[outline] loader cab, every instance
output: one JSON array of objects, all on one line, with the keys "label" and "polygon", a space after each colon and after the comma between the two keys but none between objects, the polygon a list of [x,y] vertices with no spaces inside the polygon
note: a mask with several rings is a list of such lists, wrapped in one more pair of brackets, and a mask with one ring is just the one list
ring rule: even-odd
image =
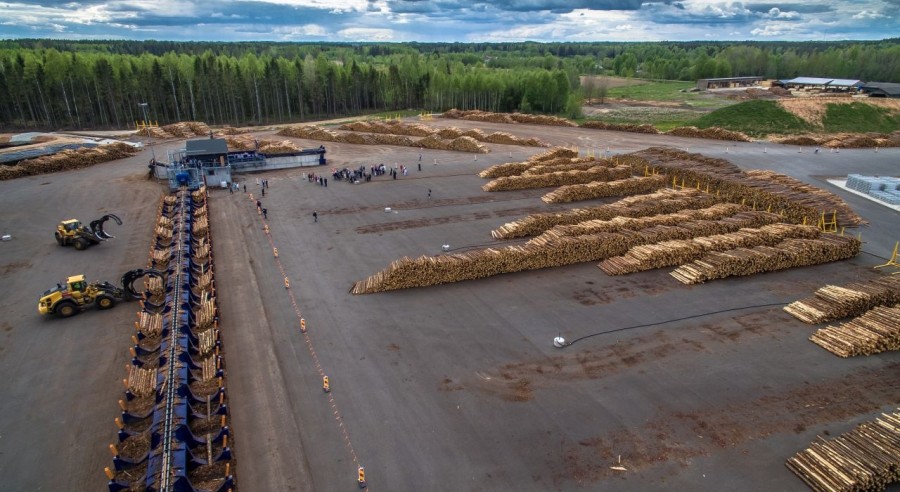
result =
[{"label": "loader cab", "polygon": [[63,231],[68,234],[71,234],[81,227],[80,221],[76,219],[69,219],[60,222],[59,227],[60,231]]},{"label": "loader cab", "polygon": [[79,295],[85,292],[87,285],[84,274],[75,276],[68,277],[67,282],[67,289],[71,295],[77,293]]}]

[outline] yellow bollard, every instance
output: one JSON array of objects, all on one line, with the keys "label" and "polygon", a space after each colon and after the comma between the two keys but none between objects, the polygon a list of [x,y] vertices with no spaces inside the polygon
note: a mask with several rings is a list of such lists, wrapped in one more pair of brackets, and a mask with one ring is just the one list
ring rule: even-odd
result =
[{"label": "yellow bollard", "polygon": [[330,392],[330,383],[329,379],[327,375],[323,376],[323,392],[328,393]]},{"label": "yellow bollard", "polygon": [[358,468],[358,482],[359,488],[366,488],[367,486],[364,467],[360,466]]},{"label": "yellow bollard", "polygon": [[277,246],[273,248],[274,257],[277,258],[279,257]]},{"label": "yellow bollard", "polygon": [[306,323],[304,318],[301,318],[300,321],[300,329],[301,333],[307,333]]},{"label": "yellow bollard", "polygon": [[284,284],[286,289],[289,289],[290,287],[290,283],[288,278],[286,276],[284,279]]}]

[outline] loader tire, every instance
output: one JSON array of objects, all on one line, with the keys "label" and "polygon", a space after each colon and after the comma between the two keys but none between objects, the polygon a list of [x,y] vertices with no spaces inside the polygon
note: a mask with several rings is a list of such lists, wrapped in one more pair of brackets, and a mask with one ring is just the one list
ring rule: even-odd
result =
[{"label": "loader tire", "polygon": [[102,310],[109,309],[115,306],[116,301],[113,297],[106,295],[101,295],[97,297],[95,302],[98,309]]},{"label": "loader tire", "polygon": [[85,239],[79,238],[74,241],[74,246],[76,250],[84,250],[88,248],[89,244]]},{"label": "loader tire", "polygon": [[78,313],[78,307],[74,302],[70,301],[60,301],[54,308],[54,314],[61,318],[67,318],[72,316]]}]

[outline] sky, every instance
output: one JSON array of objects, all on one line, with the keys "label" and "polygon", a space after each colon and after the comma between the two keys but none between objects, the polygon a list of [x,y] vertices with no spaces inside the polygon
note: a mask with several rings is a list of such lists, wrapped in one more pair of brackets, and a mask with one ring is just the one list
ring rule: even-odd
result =
[{"label": "sky", "polygon": [[900,0],[793,0],[781,2],[708,2],[693,0],[502,0],[480,1],[444,0],[139,0],[74,1],[58,0],[0,0],[0,38],[130,39],[135,40],[336,42],[387,42],[630,41],[751,40],[763,41],[872,40],[900,37]]}]

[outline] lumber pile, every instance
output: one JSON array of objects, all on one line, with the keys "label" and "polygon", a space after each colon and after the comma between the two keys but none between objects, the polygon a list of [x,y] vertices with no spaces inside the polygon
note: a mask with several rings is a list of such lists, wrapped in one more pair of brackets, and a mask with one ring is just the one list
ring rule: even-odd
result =
[{"label": "lumber pile", "polygon": [[608,275],[621,275],[654,269],[677,266],[701,259],[706,253],[714,251],[725,251],[741,247],[746,248],[764,245],[773,246],[788,238],[796,237],[812,239],[818,237],[820,232],[816,227],[779,223],[763,225],[759,228],[742,228],[735,232],[706,236],[685,240],[674,240],[632,247],[625,255],[609,258],[600,263],[598,267]]},{"label": "lumber pile", "polygon": [[789,145],[808,146],[806,147],[818,146],[835,149],[846,148],[900,147],[900,131],[895,131],[890,133],[866,133],[862,134],[854,133],[843,133],[827,135],[809,135],[795,136],[777,139],[776,142],[782,144]]},{"label": "lumber pile", "polygon": [[35,175],[79,169],[114,160],[126,158],[135,154],[140,151],[133,146],[123,143],[115,143],[92,148],[67,149],[57,153],[24,160],[12,166],[0,166],[0,181]]},{"label": "lumber pile", "polygon": [[526,161],[500,164],[492,166],[479,173],[479,177],[486,178],[496,178],[521,174],[531,168],[535,167],[559,160],[563,160],[569,163],[573,159],[578,157],[578,152],[574,150],[562,147],[555,147],[545,152],[532,156]]},{"label": "lumber pile", "polygon": [[883,490],[890,484],[900,480],[900,411],[883,414],[871,422],[866,422],[834,439],[826,440],[820,436],[808,447],[786,460],[786,466],[815,492],[845,492],[878,491]]},{"label": "lumber pile", "polygon": [[424,125],[403,123],[395,120],[385,121],[370,120],[368,121],[357,121],[344,124],[339,127],[342,130],[370,133],[390,134],[423,137],[434,134],[436,130]]},{"label": "lumber pile", "polygon": [[357,133],[353,132],[339,133],[316,126],[310,125],[287,127],[278,132],[276,135],[314,140],[367,145],[389,145],[426,148],[431,149],[478,153],[488,153],[489,149],[472,138],[464,136],[449,140],[445,140],[434,134],[429,135],[419,140],[414,140],[404,135],[372,133]]},{"label": "lumber pile", "polygon": [[613,203],[592,207],[572,209],[564,212],[532,214],[516,221],[508,223],[491,232],[494,239],[509,239],[537,235],[555,226],[577,223],[595,219],[602,220],[609,220],[615,217],[636,217],[676,212],[680,210],[705,208],[722,201],[715,196],[692,189],[681,190],[663,189],[653,193],[623,198]]},{"label": "lumber pile", "polygon": [[588,120],[581,124],[580,127],[593,129],[639,133],[652,134],[658,134],[659,132],[653,125],[645,124],[609,123],[597,120]]},{"label": "lumber pile", "polygon": [[536,115],[520,113],[496,113],[477,110],[464,110],[452,109],[443,113],[440,117],[451,119],[462,119],[467,120],[509,124],[516,123],[555,126],[565,126],[574,127],[578,125],[566,119],[553,116],[543,115]]},{"label": "lumber pile", "polygon": [[855,256],[860,252],[861,242],[855,238],[830,234],[824,234],[815,239],[788,238],[774,246],[758,246],[751,248],[738,248],[726,251],[714,251],[706,254],[700,259],[684,265],[669,273],[683,284],[696,284],[711,280],[735,276],[743,276],[797,267],[814,265],[847,259]]},{"label": "lumber pile", "polygon": [[186,122],[178,122],[160,127],[146,127],[139,130],[136,135],[147,136],[160,139],[177,138],[189,138],[197,136],[207,136],[210,132],[209,126],[202,122],[188,121]]},{"label": "lumber pile", "polygon": [[841,286],[827,285],[820,288],[810,297],[798,300],[786,306],[784,310],[803,322],[810,324],[824,323],[851,316],[857,316],[877,306],[892,305],[900,303],[900,276],[894,276],[886,275],[873,280],[861,282],[852,282]]},{"label": "lumber pile", "polygon": [[873,308],[862,315],[846,323],[817,330],[810,338],[811,341],[840,357],[849,357],[863,355],[870,355],[887,351],[900,350],[900,303],[892,307],[878,306]]},{"label": "lumber pile", "polygon": [[717,127],[713,127],[701,129],[693,126],[678,127],[664,133],[670,135],[684,137],[700,138],[731,141],[744,142],[750,142],[751,140],[745,133],[727,130]]},{"label": "lumber pile", "polygon": [[605,182],[594,182],[583,184],[576,184],[563,186],[541,197],[545,203],[563,203],[609,197],[644,194],[650,193],[666,186],[666,177],[662,175],[654,175],[652,176],[644,176],[632,177]]},{"label": "lumber pile", "polygon": [[583,184],[595,182],[604,182],[616,180],[621,180],[631,177],[632,171],[630,166],[608,167],[594,163],[588,163],[593,165],[584,170],[572,169],[553,171],[540,174],[526,174],[497,178],[482,186],[483,191],[503,191],[552,187],[566,185]]},{"label": "lumber pile", "polygon": [[713,192],[734,203],[745,203],[754,207],[782,213],[790,222],[813,224],[817,223],[822,212],[830,213],[836,211],[839,225],[854,226],[864,223],[861,217],[854,213],[840,197],[824,190],[806,184],[792,178],[769,171],[758,171],[744,172],[730,162],[663,147],[656,147],[629,154],[640,159],[636,161],[623,161],[632,164],[636,172],[644,172],[647,166],[667,176],[669,182],[684,183],[688,186],[698,185]]},{"label": "lumber pile", "polygon": [[536,238],[523,245],[481,249],[455,254],[414,258],[405,257],[394,261],[385,269],[363,280],[356,282],[351,289],[352,294],[363,294],[408,288],[429,286],[488,277],[500,274],[561,266],[603,259],[624,254],[629,249],[640,244],[647,244],[673,238],[684,238],[738,230],[744,227],[752,227],[777,220],[777,216],[763,212],[743,212],[715,221],[687,221],[675,226],[647,224],[645,228],[635,229],[621,228],[615,231],[604,231],[576,236],[548,235]]}]

